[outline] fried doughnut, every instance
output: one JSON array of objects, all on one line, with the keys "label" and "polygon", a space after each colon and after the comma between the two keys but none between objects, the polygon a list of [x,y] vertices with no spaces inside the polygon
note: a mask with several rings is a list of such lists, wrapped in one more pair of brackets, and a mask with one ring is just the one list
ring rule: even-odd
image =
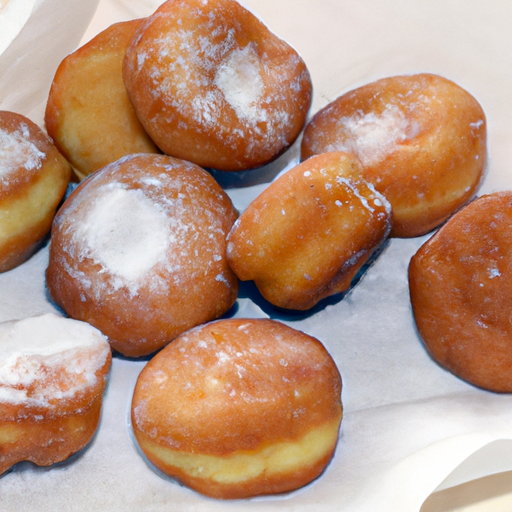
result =
[{"label": "fried doughnut", "polygon": [[512,263],[509,258],[512,251],[512,192],[507,191],[486,195],[474,201],[454,215],[444,226],[417,251],[410,262],[409,275],[411,301],[418,331],[434,360],[457,376],[479,387],[496,392],[512,392],[512,332],[511,315]]},{"label": "fried doughnut", "polygon": [[69,164],[40,128],[27,118],[19,114],[0,110],[0,142],[2,149],[0,153],[0,272],[8,271],[26,261],[38,248],[50,229],[55,212],[66,191],[71,175],[71,168]]},{"label": "fried doughnut", "polygon": [[83,448],[89,443],[97,429],[100,417],[103,395],[110,367],[111,353],[107,340],[98,330],[84,323],[50,314],[0,324],[0,475],[18,462],[27,460],[41,466],[46,466],[62,461]]},{"label": "fried doughnut", "polygon": [[282,308],[304,310],[311,308],[321,299],[347,290],[356,274],[374,251],[386,238],[391,228],[391,209],[387,200],[368,183],[361,179],[361,169],[356,159],[344,152],[332,152],[313,157],[285,173],[260,194],[239,217],[228,236],[228,263],[242,281],[253,280],[263,296],[274,305]]},{"label": "fried doughnut", "polygon": [[306,126],[301,148],[302,160],[322,152],[338,150],[350,152],[359,159],[363,167],[363,177],[388,199],[392,206],[394,223],[391,235],[399,237],[412,237],[427,233],[442,223],[474,195],[480,183],[486,165],[486,119],[481,106],[468,92],[449,80],[432,74],[419,74],[408,76],[398,76],[379,80],[344,94],[316,114]]},{"label": "fried doughnut", "polygon": [[45,123],[47,132],[72,165],[77,175],[80,179],[128,154],[139,153],[157,153],[158,150],[142,127],[132,107],[122,79],[122,63],[128,44],[142,19],[113,24],[86,44],[65,58],[59,66],[52,83],[45,111]]},{"label": "fried doughnut", "polygon": [[113,348],[127,356],[137,357],[149,354],[160,348],[186,329],[223,315],[236,301],[239,282],[228,266],[225,253],[227,234],[238,215],[229,198],[209,174],[194,164],[163,155],[140,154],[125,157],[97,172],[79,185],[66,201],[56,217],[52,230],[47,278],[48,289],[53,299],[70,317],[89,322],[107,335]]},{"label": "fried doughnut", "polygon": [[310,75],[303,60],[289,45],[272,34],[264,24],[234,0],[168,0],[140,26],[128,47],[123,68],[123,75],[128,92],[138,116],[147,132],[164,153],[193,162],[203,167],[226,171],[239,171],[262,166],[277,157],[296,139],[304,126],[311,102],[312,90]]},{"label": "fried doughnut", "polygon": [[230,319],[213,322],[184,333],[153,358],[142,371],[138,378],[132,400],[132,428],[140,447],[151,463],[166,474],[205,495],[217,498],[231,499],[286,492],[302,487],[319,476],[332,458],[337,442],[342,415],[340,374],[332,358],[318,340],[276,321],[264,319]]}]

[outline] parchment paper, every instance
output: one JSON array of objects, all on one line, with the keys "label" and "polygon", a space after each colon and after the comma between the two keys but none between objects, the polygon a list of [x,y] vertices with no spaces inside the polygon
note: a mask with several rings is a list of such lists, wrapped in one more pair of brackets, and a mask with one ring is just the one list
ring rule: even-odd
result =
[{"label": "parchment paper", "polygon": [[[331,301],[307,315],[281,315],[252,294],[250,287],[242,287],[236,316],[270,316],[319,338],[333,354],[343,378],[344,417],[337,453],[322,477],[305,488],[286,496],[225,502],[207,499],[157,474],[145,463],[132,440],[128,418],[132,388],[145,361],[114,360],[100,427],[91,445],[71,461],[51,468],[36,468],[24,462],[0,479],[0,509],[5,512],[58,510],[81,511],[227,511],[280,511],[418,512],[424,502],[466,458],[495,441],[509,442],[512,438],[512,397],[479,390],[441,369],[428,356],[415,329],[408,298],[407,269],[410,258],[428,236],[408,240],[392,239],[350,293],[341,299]],[[315,92],[312,112],[349,89],[381,77],[423,71],[441,74],[463,86],[479,100],[487,114],[489,130],[489,169],[479,194],[512,187],[512,92],[512,67],[510,63],[512,3],[504,0],[483,3],[477,0],[278,0],[245,0],[245,4],[262,18],[272,30],[295,47],[305,59],[312,75]],[[0,57],[0,108],[14,109],[40,122],[51,77],[64,54],[114,22],[150,14],[158,4],[157,0],[102,0],[86,33],[84,19],[91,15],[96,2],[38,0],[39,14],[32,20],[28,37]],[[21,267],[0,275],[0,321],[32,315],[55,309],[47,297],[44,282],[47,252],[45,247]],[[298,150],[294,148],[271,167],[245,174],[225,182],[236,207],[243,210],[277,172],[294,163]],[[464,481],[511,469],[509,458],[501,460],[503,451],[491,449],[472,471],[462,472]],[[30,60],[40,63],[35,71],[27,65]]]}]

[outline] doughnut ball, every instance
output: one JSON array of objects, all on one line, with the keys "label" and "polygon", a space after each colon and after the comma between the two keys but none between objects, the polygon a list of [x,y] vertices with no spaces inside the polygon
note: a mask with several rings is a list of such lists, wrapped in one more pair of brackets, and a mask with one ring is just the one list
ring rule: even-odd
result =
[{"label": "doughnut ball", "polygon": [[125,157],[95,173],[77,187],[60,209],[53,226],[46,278],[51,297],[70,317],[88,322],[99,329],[108,337],[112,347],[125,356],[138,357],[149,354],[162,347],[183,331],[201,323],[218,318],[228,311],[237,298],[238,282],[226,261],[226,236],[238,215],[229,198],[209,174],[194,164],[162,155],[141,154]]},{"label": "doughnut ball", "polygon": [[258,196],[239,217],[228,236],[228,263],[242,281],[253,280],[261,293],[270,303],[281,308],[303,310],[311,308],[324,298],[347,290],[363,265],[388,236],[393,222],[389,202],[361,177],[361,167],[356,159],[344,152],[330,152],[312,157],[282,175]]},{"label": "doughnut ball", "polygon": [[152,359],[139,375],[132,399],[132,426],[137,442],[149,461],[164,473],[206,496],[224,499],[233,499],[291,491],[307,484],[319,476],[332,458],[337,442],[342,413],[341,394],[341,378],[335,363],[322,344],[316,339],[276,321],[264,319],[231,319],[217,321],[193,329],[180,336]]},{"label": "doughnut ball", "polygon": [[388,199],[392,206],[394,222],[391,236],[412,237],[427,233],[442,223],[474,195],[481,181],[486,166],[486,120],[483,110],[475,98],[456,84],[442,77],[430,74],[409,75],[382,79],[346,93],[323,108],[309,122],[305,130],[301,148],[301,157],[305,159],[315,154],[335,150],[346,151],[356,156],[363,166],[363,177]]},{"label": "doughnut ball", "polygon": [[0,272],[8,271],[26,261],[39,247],[50,230],[55,212],[65,193],[71,176],[71,167],[43,131],[29,119],[19,114],[0,110],[0,143],[2,150],[0,154]]},{"label": "doughnut ball", "polygon": [[45,123],[48,134],[73,166],[77,176],[82,179],[86,176],[126,155],[136,153],[157,153],[158,150],[142,127],[130,102],[122,77],[122,64],[126,48],[141,20],[133,20],[112,25],[63,60],[59,66],[52,83],[45,111]]},{"label": "doughnut ball", "polygon": [[512,392],[512,326],[510,321],[512,313],[512,264],[509,257],[512,252],[512,192],[508,191],[486,195],[472,202],[453,216],[443,227],[418,250],[411,260],[409,271],[410,293],[414,316],[418,330],[433,359],[450,372],[476,386],[495,392]]},{"label": "doughnut ball", "polygon": [[311,102],[312,90],[310,75],[304,62],[294,49],[271,33],[263,23],[234,0],[168,0],[140,26],[128,47],[123,66],[123,75],[128,92],[138,116],[149,135],[164,153],[193,162],[201,166],[222,171],[240,171],[264,165],[274,159],[293,143],[304,126]]},{"label": "doughnut ball", "polygon": [[111,362],[111,350],[105,337],[96,329],[85,323],[50,314],[0,324],[0,475],[19,461],[30,461],[41,466],[46,466],[62,461],[83,448],[89,443],[98,427],[103,397]]}]

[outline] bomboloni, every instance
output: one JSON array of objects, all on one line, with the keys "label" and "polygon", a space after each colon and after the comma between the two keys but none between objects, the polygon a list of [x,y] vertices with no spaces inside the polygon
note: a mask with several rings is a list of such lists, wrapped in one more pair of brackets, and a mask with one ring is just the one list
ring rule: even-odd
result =
[{"label": "bomboloni", "polygon": [[46,278],[51,297],[70,317],[89,322],[107,335],[113,348],[125,355],[135,357],[149,354],[163,346],[183,331],[201,323],[220,317],[234,304],[238,290],[238,280],[227,264],[226,254],[226,237],[238,215],[229,198],[208,173],[194,164],[163,155],[144,154],[125,157],[97,172],[79,185],[66,201],[56,217],[53,227]]}]

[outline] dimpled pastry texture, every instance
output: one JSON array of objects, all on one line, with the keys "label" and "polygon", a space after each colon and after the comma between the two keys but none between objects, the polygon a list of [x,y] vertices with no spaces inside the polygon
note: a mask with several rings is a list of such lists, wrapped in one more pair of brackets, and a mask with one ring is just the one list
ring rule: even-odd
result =
[{"label": "dimpled pastry texture", "polygon": [[324,298],[347,290],[359,269],[388,236],[392,223],[391,207],[386,199],[361,178],[361,168],[357,160],[344,152],[332,152],[313,157],[290,170],[277,179],[253,201],[236,222],[228,237],[228,262],[241,281],[253,280],[264,297],[274,305],[282,308],[303,310],[311,308]]},{"label": "dimpled pastry texture", "polygon": [[48,465],[64,459],[83,448],[90,440],[96,429],[99,421],[102,399],[110,366],[111,356],[110,346],[101,332],[86,323],[61,317],[52,313],[0,324],[0,474],[20,460],[29,460],[41,465]]},{"label": "dimpled pastry texture", "polygon": [[57,207],[65,193],[71,174],[71,167],[43,131],[26,117],[16,113],[5,111],[0,111],[0,202],[0,272],[10,270],[27,260],[37,249],[49,231]]},{"label": "dimpled pastry texture", "polygon": [[269,31],[256,17],[233,0],[201,1],[168,0],[142,24],[129,45],[124,62],[123,75],[128,92],[140,120],[156,144],[166,153],[217,170],[236,171],[259,167],[277,157],[295,140],[304,126],[311,101],[312,89],[310,76],[305,64],[296,51]]},{"label": "dimpled pastry texture", "polygon": [[372,183],[392,204],[394,218],[392,236],[409,237],[421,235],[438,226],[472,197],[478,188],[485,170],[487,151],[485,114],[476,99],[456,84],[440,76],[428,74],[385,78],[353,90],[332,101],[312,118],[306,127],[301,147],[301,159],[329,151],[346,151],[357,157],[362,165],[364,179]]},{"label": "dimpled pastry texture", "polygon": [[290,491],[308,483],[320,475],[332,457],[337,441],[342,414],[341,395],[341,379],[336,364],[320,342],[316,339],[276,321],[264,319],[231,319],[212,322],[184,333],[151,360],[139,375],[132,402],[132,428],[141,448],[151,462],[168,475],[209,496],[230,499]]},{"label": "dimpled pastry texture", "polygon": [[121,159],[99,171],[75,190],[57,216],[53,229],[47,280],[51,296],[72,317],[90,322],[107,335],[113,347],[125,355],[139,356],[151,353],[170,341],[182,331],[205,321],[214,319],[226,312],[236,300],[238,285],[237,279],[227,265],[225,254],[225,238],[238,214],[228,197],[207,172],[193,164],[162,155],[133,155]]},{"label": "dimpled pastry texture", "polygon": [[497,392],[512,392],[512,343],[511,310],[512,269],[509,256],[512,250],[512,192],[506,191],[482,196],[455,214],[443,227],[420,248],[411,260],[409,271],[409,284],[414,317],[420,334],[433,359],[457,376],[479,387]]}]

